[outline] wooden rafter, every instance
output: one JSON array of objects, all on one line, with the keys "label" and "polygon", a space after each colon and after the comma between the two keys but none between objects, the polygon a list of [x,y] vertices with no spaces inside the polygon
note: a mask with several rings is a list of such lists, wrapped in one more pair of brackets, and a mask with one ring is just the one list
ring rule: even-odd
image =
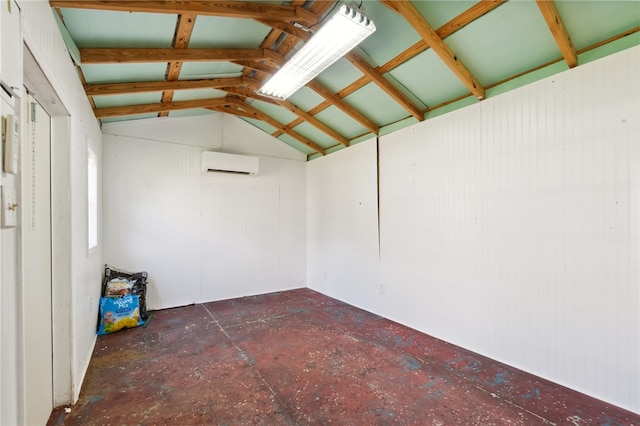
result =
[{"label": "wooden rafter", "polygon": [[[288,34],[277,27],[272,27],[271,31],[269,32],[260,45],[260,49],[261,48],[271,49],[283,35],[286,37]],[[255,71],[251,68],[246,68],[242,71],[244,75],[248,75],[251,73],[255,73],[254,77],[258,79],[262,79],[269,75],[265,74],[259,71]],[[292,6],[303,6],[306,0],[293,0],[291,3]],[[287,25],[289,23],[284,23]]]},{"label": "wooden rafter", "polygon": [[306,85],[309,87],[321,96],[328,100],[335,106],[341,110],[375,134],[378,134],[379,128],[376,124],[354,108],[345,102],[335,94],[316,81],[311,81]]},{"label": "wooden rafter", "polygon": [[232,108],[235,107],[245,111],[253,115],[253,118],[263,121],[276,128],[277,128],[284,133],[294,138],[310,148],[321,154],[325,155],[325,150],[321,147],[312,141],[283,124],[261,111],[250,105],[245,103],[238,99],[229,98],[229,103]]},{"label": "wooden rafter", "polygon": [[229,103],[229,99],[225,97],[221,98],[214,98],[183,101],[176,101],[172,102],[148,104],[121,106],[116,107],[98,108],[94,109],[95,116],[99,119],[112,117],[151,113],[157,113],[165,111],[169,111],[202,108],[209,108],[224,105]]},{"label": "wooden rafter", "polygon": [[[499,6],[505,3],[507,0],[481,0],[436,30],[439,37],[444,38],[450,35]],[[402,53],[381,66],[374,68],[381,74],[388,72],[422,52],[430,47],[424,40],[420,40]],[[336,94],[339,98],[343,98],[353,93],[372,81],[366,75],[359,79],[343,89]],[[313,108],[309,113],[316,114],[331,106],[331,102],[325,101]],[[302,120],[298,118],[288,124],[293,127],[300,124]],[[422,112],[425,113],[428,109]]]},{"label": "wooden rafter", "polygon": [[[196,16],[195,14],[182,14],[178,16],[173,42],[173,48],[182,49],[187,49],[191,35],[195,24]],[[182,66],[182,61],[172,61],[167,64],[166,81],[178,81]],[[162,95],[162,102],[170,102],[173,100],[174,92],[173,90],[165,90]],[[159,113],[159,116],[167,116],[168,112],[164,111]]]},{"label": "wooden rafter", "polygon": [[[476,3],[459,15],[449,21],[436,30],[436,34],[442,39],[446,38],[467,25],[506,2],[506,0],[481,0]],[[378,68],[379,73],[388,72],[419,54],[430,47],[424,40],[420,40],[385,64]]]},{"label": "wooden rafter", "polygon": [[310,38],[310,33],[294,26],[294,25],[285,22],[277,21],[272,21],[261,19],[257,21],[260,22],[267,26],[268,26],[297,40],[308,41]]},{"label": "wooden rafter", "polygon": [[569,68],[572,68],[578,65],[578,60],[576,51],[571,41],[570,37],[561,17],[558,12],[554,2],[551,0],[536,0],[538,6]]},{"label": "wooden rafter", "polygon": [[420,109],[405,95],[401,92],[388,80],[373,67],[363,58],[355,52],[350,52],[344,57],[360,70],[364,74],[382,89],[386,93],[419,121],[424,121],[424,115]]},{"label": "wooden rafter", "polygon": [[456,75],[478,99],[485,99],[485,91],[483,87],[475,77],[456,56],[415,7],[409,0],[379,0],[385,5],[401,14],[407,21],[442,60]]},{"label": "wooden rafter", "polygon": [[[319,17],[324,16],[334,5],[336,1],[315,1],[311,6],[310,11]],[[297,41],[294,37],[286,37],[281,42],[277,48],[277,51],[284,56],[288,54],[294,47]],[[261,45],[261,47],[272,47],[279,38],[282,32],[275,29],[270,32]],[[268,71],[256,71],[256,78],[263,79],[268,78],[272,71]],[[303,118],[299,116],[293,122],[289,123],[290,128],[294,128],[298,125],[304,122]],[[294,0],[291,5],[303,5],[306,0]],[[277,138],[283,133],[278,130],[271,135]],[[244,72],[250,72],[251,68],[246,68]],[[306,113],[312,116],[313,114]]]},{"label": "wooden rafter", "polygon": [[274,5],[260,2],[214,1],[175,1],[167,0],[163,1],[145,0],[138,1],[88,0],[51,0],[49,4],[53,7],[135,12],[174,14],[191,14],[238,18],[263,19],[287,22],[298,22],[307,26],[313,25],[318,22],[317,16],[302,7]]},{"label": "wooden rafter", "polygon": [[[369,119],[341,99],[318,82],[316,81],[312,81],[307,84],[307,86],[329,101],[333,105],[340,109],[355,120],[362,124],[366,128],[377,135],[379,130],[378,126]],[[233,61],[238,64],[256,69],[256,70],[272,74],[277,70],[262,63],[247,61]]]},{"label": "wooden rafter", "polygon": [[348,147],[349,143],[348,139],[314,117],[312,115],[301,109],[292,103],[287,101],[278,100],[277,103],[282,107],[288,110],[299,117],[323,132],[330,136],[337,141],[346,147]]},{"label": "wooden rafter", "polygon": [[280,55],[268,49],[214,48],[210,49],[204,48],[185,49],[163,48],[85,48],[80,50],[82,64],[115,63],[142,63],[178,61],[183,62],[238,61],[249,60],[271,60],[269,61],[280,60]]},{"label": "wooden rafter", "polygon": [[230,87],[236,87],[247,86],[254,87],[260,83],[248,77],[237,77],[210,79],[190,80],[160,81],[120,83],[96,84],[85,85],[85,91],[88,96],[117,95],[123,94],[179,90],[200,89],[206,88],[219,89]]},{"label": "wooden rafter", "polygon": [[275,105],[279,106],[286,109],[299,117],[303,121],[305,121],[331,137],[340,143],[345,146],[349,146],[349,142],[347,138],[320,121],[310,114],[289,101],[270,98],[256,94],[253,90],[228,88],[228,92],[239,96],[258,100]]}]

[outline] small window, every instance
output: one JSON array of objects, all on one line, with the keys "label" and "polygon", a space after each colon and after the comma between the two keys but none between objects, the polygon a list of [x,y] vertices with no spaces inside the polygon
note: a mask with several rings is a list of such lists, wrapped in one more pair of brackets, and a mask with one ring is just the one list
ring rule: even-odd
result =
[{"label": "small window", "polygon": [[98,243],[98,161],[96,152],[91,143],[89,138],[87,138],[87,150],[88,178],[87,177],[88,188],[88,249],[91,250],[97,247]]}]

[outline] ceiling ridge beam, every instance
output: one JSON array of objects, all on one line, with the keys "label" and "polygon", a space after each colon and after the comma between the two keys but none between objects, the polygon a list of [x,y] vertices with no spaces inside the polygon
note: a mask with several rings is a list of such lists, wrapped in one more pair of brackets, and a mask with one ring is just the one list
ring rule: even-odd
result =
[{"label": "ceiling ridge beam", "polygon": [[350,62],[386,93],[406,110],[415,118],[419,121],[424,121],[424,115],[420,109],[405,95],[401,92],[388,80],[381,74],[363,58],[355,52],[353,50],[344,57]]},{"label": "ceiling ridge beam", "polygon": [[298,6],[275,5],[261,2],[213,1],[173,1],[169,0],[161,1],[153,0],[131,1],[87,0],[50,0],[51,7],[131,12],[177,14],[192,14],[224,17],[258,19],[264,19],[288,22],[298,22],[307,26],[318,24],[318,17],[310,11]]},{"label": "ceiling ridge beam", "polygon": [[94,109],[94,113],[97,119],[149,113],[157,113],[165,111],[169,111],[200,108],[207,108],[219,106],[229,103],[227,96],[222,98],[212,98],[184,101],[177,101],[162,103],[145,104],[122,106],[114,107],[98,108]]},{"label": "ceiling ridge beam", "polygon": [[267,114],[248,104],[238,99],[230,98],[230,105],[243,109],[252,114],[257,119],[267,123],[299,141],[308,147],[323,155],[326,155],[325,149],[321,147],[309,139],[298,133],[284,124],[276,120]]},{"label": "ceiling ridge beam", "polygon": [[561,17],[555,5],[554,1],[550,0],[535,0],[542,14],[553,37],[569,67],[572,68],[578,65],[578,59],[576,51]]},{"label": "ceiling ridge beam", "polygon": [[266,49],[228,48],[190,48],[186,49],[174,48],[84,48],[80,50],[82,64],[119,63],[142,63],[178,61],[185,62],[239,61],[246,60],[273,60],[275,56],[273,51]]},{"label": "ceiling ridge beam", "polygon": [[385,5],[394,10],[398,11],[431,48],[473,94],[479,99],[485,99],[485,91],[483,87],[475,77],[456,56],[449,47],[437,34],[427,21],[409,0],[379,0]]}]

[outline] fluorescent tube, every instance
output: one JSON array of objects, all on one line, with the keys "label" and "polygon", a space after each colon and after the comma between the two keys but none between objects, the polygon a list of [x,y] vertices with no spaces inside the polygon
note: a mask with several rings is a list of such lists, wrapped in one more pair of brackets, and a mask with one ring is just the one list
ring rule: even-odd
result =
[{"label": "fluorescent tube", "polygon": [[280,99],[286,99],[351,50],[375,31],[375,24],[359,11],[343,4],[339,9],[321,29],[281,68],[259,89],[258,93]]}]

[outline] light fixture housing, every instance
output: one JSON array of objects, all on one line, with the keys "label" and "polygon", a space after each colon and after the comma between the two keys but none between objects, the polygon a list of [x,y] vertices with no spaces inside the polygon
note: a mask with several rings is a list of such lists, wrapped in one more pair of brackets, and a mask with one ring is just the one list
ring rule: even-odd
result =
[{"label": "light fixture housing", "polygon": [[321,29],[297,52],[259,89],[258,93],[267,96],[279,99],[286,99],[359,44],[376,30],[375,24],[359,10],[343,4],[339,9]]}]

